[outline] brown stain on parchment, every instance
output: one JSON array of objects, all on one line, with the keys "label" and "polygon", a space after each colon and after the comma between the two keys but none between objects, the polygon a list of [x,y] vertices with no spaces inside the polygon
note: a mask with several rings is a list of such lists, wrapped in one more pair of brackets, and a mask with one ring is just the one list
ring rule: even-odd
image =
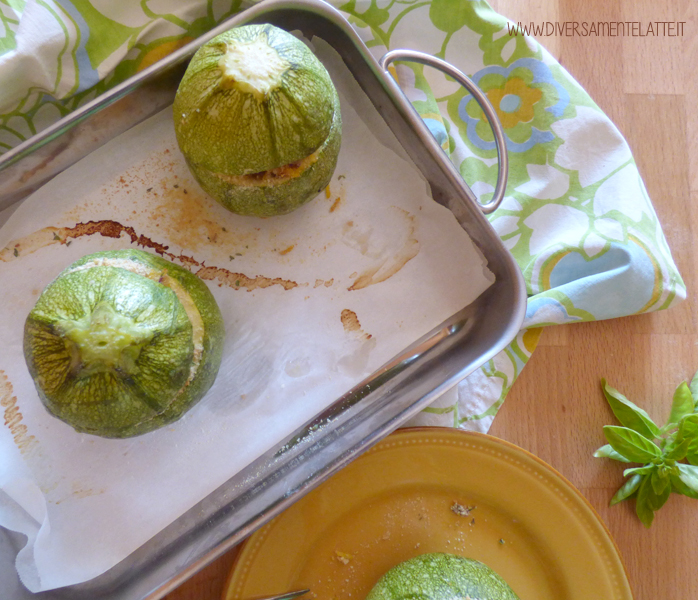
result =
[{"label": "brown stain on parchment", "polygon": [[125,226],[116,221],[110,220],[103,220],[101,221],[89,221],[85,223],[77,223],[73,228],[61,228],[60,233],[58,235],[66,240],[98,234],[104,237],[117,238],[121,237],[124,233],[130,237],[131,242],[139,246],[151,248],[161,255],[175,256],[167,252],[169,246],[157,243],[148,237],[137,234],[134,228],[129,226]]},{"label": "brown stain on parchment", "polygon": [[160,204],[152,211],[150,218],[155,221],[168,224],[165,229],[168,239],[181,247],[185,247],[195,250],[204,242],[216,242],[223,233],[222,227],[209,218],[202,205],[203,199],[200,194],[191,193],[185,188],[168,187],[164,181],[161,185],[164,202]]},{"label": "brown stain on parchment", "polygon": [[78,482],[73,482],[71,495],[76,498],[80,499],[105,493],[106,489],[104,488],[97,490],[93,490],[92,488],[86,489]]},{"label": "brown stain on parchment", "polygon": [[345,332],[350,333],[357,332],[359,339],[367,340],[372,338],[372,335],[367,333],[362,330],[360,322],[357,315],[354,311],[347,309],[343,309],[341,313],[341,320]]},{"label": "brown stain on parchment", "polygon": [[42,248],[53,244],[60,243],[61,239],[58,236],[59,228],[51,227],[46,227],[18,240],[13,240],[4,248],[0,252],[0,262],[8,262],[23,255],[30,254]]},{"label": "brown stain on parchment", "polygon": [[196,272],[197,276],[204,280],[217,280],[222,284],[226,285],[234,289],[245,289],[249,292],[259,288],[266,288],[274,285],[278,285],[288,290],[298,287],[298,283],[280,278],[270,278],[262,276],[251,278],[241,273],[232,272],[228,270],[215,267],[204,267]]},{"label": "brown stain on parchment", "polygon": [[17,405],[17,398],[13,394],[13,388],[5,372],[0,369],[0,405],[4,410],[4,425],[9,428],[10,432],[13,436],[14,441],[21,453],[25,454],[39,443],[33,435],[28,435],[28,430],[25,424],[21,422],[23,417]]},{"label": "brown stain on parchment", "polygon": [[343,309],[341,315],[341,320],[345,331],[349,332],[361,330],[361,326],[357,316],[355,312],[348,309]]},{"label": "brown stain on parchment", "polygon": [[[116,239],[127,236],[132,244],[149,249],[162,256],[182,264],[204,279],[215,280],[233,289],[245,289],[249,291],[279,285],[286,290],[311,284],[263,275],[251,276],[221,267],[210,266],[186,254],[171,252],[169,246],[140,233],[133,227],[112,219],[77,222],[73,227],[46,227],[20,239],[14,240],[0,251],[0,262],[8,262],[51,245],[70,245],[74,239],[94,235]],[[167,238],[181,248],[195,249],[201,245],[214,243],[233,246],[254,242],[253,238],[240,240],[238,232],[229,231],[210,218],[210,213],[202,203],[201,195],[186,188],[174,174],[174,179],[161,179],[159,183],[145,189],[146,193],[151,193],[163,200],[155,209],[152,216]],[[409,221],[410,226],[405,244],[397,253],[359,274],[353,272],[349,279],[354,280],[348,291],[359,290],[388,279],[396,273],[419,252],[419,243],[415,236],[414,216],[399,208]],[[123,192],[127,188],[149,185],[144,174],[126,174],[119,179],[111,193],[116,198],[116,191]],[[315,280],[314,289],[323,285],[328,288],[335,284],[333,278],[327,281]],[[276,251],[281,255],[286,255],[294,249],[294,245]],[[163,159],[160,166],[166,171],[174,166]],[[341,199],[340,195],[331,206],[333,211]],[[354,227],[353,221],[348,221],[346,227]],[[163,158],[169,151],[163,153]]]},{"label": "brown stain on parchment", "polygon": [[[414,221],[415,217],[402,209],[398,209],[408,219],[409,227],[407,238],[403,246],[392,256],[387,258],[383,261],[373,267],[367,269],[356,278],[354,282],[348,289],[350,291],[358,290],[385,281],[397,273],[412,259],[419,253],[420,245],[415,235],[415,225]],[[353,227],[353,221],[348,221],[346,227]]]},{"label": "brown stain on parchment", "polygon": [[341,197],[337,197],[331,206],[329,210],[330,213],[334,212],[337,208],[341,202]]},{"label": "brown stain on parchment", "polygon": [[[126,170],[103,185],[96,199],[87,198],[64,215],[76,221],[85,221],[85,215],[94,215],[93,219],[114,219],[123,223],[129,222],[138,229],[144,223],[152,234],[194,254],[201,249],[216,246],[221,252],[235,255],[256,242],[257,230],[241,231],[226,227],[226,223],[221,214],[221,207],[186,176],[182,177],[181,166],[172,153],[179,154],[174,148],[167,148],[150,154],[145,161]],[[112,207],[114,212],[105,214],[103,209]]]},{"label": "brown stain on parchment", "polygon": [[345,187],[342,181],[346,177],[340,174],[337,179],[337,187],[340,189],[331,190],[329,184],[325,189],[325,199],[331,202],[329,210],[330,213],[334,213],[344,202],[344,198],[346,198],[346,192]]},{"label": "brown stain on parchment", "polygon": [[85,236],[97,235],[118,239],[124,234],[131,238],[131,242],[143,247],[149,247],[161,255],[175,256],[167,252],[169,247],[158,243],[145,236],[137,234],[133,227],[123,225],[114,220],[102,220],[78,223],[73,227],[46,227],[18,240],[14,240],[0,251],[0,261],[6,262],[34,252],[42,248],[57,244],[69,245],[72,240]]},{"label": "brown stain on parchment", "polygon": [[195,274],[203,279],[212,280],[216,279],[222,283],[234,289],[246,289],[250,291],[275,285],[281,285],[286,291],[302,285],[307,286],[307,283],[299,283],[285,279],[262,276],[250,277],[245,274],[218,267],[208,266],[192,257],[182,254],[178,255],[168,251],[169,246],[157,242],[146,236],[138,234],[133,227],[123,225],[114,220],[102,220],[76,224],[74,227],[65,227],[59,228],[51,227],[40,230],[24,238],[12,242],[0,252],[0,261],[7,262],[26,254],[53,244],[69,244],[71,240],[82,236],[97,235],[118,239],[124,234],[130,238],[132,244],[153,250],[160,255],[181,263],[190,268],[200,268]]},{"label": "brown stain on parchment", "polygon": [[51,501],[56,505],[59,505],[63,502],[71,500],[88,498],[89,497],[103,494],[108,490],[105,488],[95,490],[91,488],[86,488],[79,482],[72,482],[72,488],[69,494],[59,499]]},{"label": "brown stain on parchment", "polygon": [[213,201],[207,197],[182,185],[163,179],[157,189],[162,202],[153,209],[149,216],[172,243],[192,251],[215,245],[228,248],[232,252],[244,245],[248,246],[256,241],[250,233],[242,234],[238,231],[233,232],[214,220]]}]

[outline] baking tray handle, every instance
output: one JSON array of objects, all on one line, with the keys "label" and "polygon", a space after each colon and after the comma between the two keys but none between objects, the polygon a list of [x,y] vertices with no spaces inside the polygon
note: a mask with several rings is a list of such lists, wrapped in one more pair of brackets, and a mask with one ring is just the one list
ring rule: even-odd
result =
[{"label": "baking tray handle", "polygon": [[484,93],[478,88],[476,84],[463,73],[448,62],[428,54],[410,49],[396,49],[388,52],[379,60],[380,67],[387,71],[389,64],[395,61],[408,61],[415,62],[432,67],[452,77],[462,85],[473,97],[478,103],[484,112],[493,131],[498,159],[498,171],[497,180],[492,200],[484,204],[480,203],[480,208],[484,214],[490,214],[500,205],[505,193],[508,174],[508,156],[504,131],[494,108]]}]

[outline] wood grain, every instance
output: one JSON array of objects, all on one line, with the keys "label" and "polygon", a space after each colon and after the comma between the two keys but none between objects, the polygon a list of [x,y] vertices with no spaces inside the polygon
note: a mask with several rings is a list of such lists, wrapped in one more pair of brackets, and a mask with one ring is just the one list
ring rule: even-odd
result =
[{"label": "wood grain", "polygon": [[[653,0],[496,0],[493,7],[514,21],[650,21],[685,21],[684,37],[630,38],[544,38],[540,40],[591,95],[598,105],[610,116],[628,140],[674,256],[688,288],[688,300],[668,311],[601,322],[559,326],[545,330],[538,347],[498,414],[490,433],[523,447],[555,467],[585,494],[609,529],[623,557],[636,600],[648,600],[660,597],[672,600],[698,599],[698,501],[674,495],[657,515],[652,529],[644,529],[634,514],[632,501],[610,508],[608,502],[623,480],[621,465],[591,457],[594,450],[604,443],[601,426],[615,422],[601,394],[600,379],[604,377],[658,420],[666,419],[674,388],[698,369],[698,304],[695,299],[698,276],[695,236],[698,231],[698,4],[696,0],[657,2]],[[167,596],[167,600],[218,600],[233,558],[234,549]]]}]

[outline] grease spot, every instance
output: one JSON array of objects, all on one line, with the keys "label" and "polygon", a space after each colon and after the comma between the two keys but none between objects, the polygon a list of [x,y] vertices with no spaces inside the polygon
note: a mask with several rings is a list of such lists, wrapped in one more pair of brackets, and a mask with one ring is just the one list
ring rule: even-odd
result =
[{"label": "grease spot", "polygon": [[13,250],[19,250],[21,254],[28,254],[54,244],[60,244],[69,245],[69,240],[86,236],[97,235],[118,239],[124,234],[131,238],[131,243],[144,247],[149,247],[159,254],[168,256],[173,259],[178,257],[171,253],[167,252],[169,246],[158,243],[146,236],[137,234],[133,227],[123,225],[115,220],[101,220],[76,223],[75,227],[46,227],[18,240],[14,240],[0,252],[0,260],[8,262],[18,255]]},{"label": "grease spot", "polygon": [[403,209],[392,207],[403,217],[402,226],[397,225],[389,232],[385,231],[377,232],[371,227],[363,228],[354,225],[353,221],[348,221],[343,228],[343,241],[349,246],[357,250],[362,254],[377,261],[373,265],[360,274],[353,274],[356,278],[348,290],[355,291],[385,281],[397,273],[413,258],[419,253],[420,245],[416,235],[415,217]]},{"label": "grease spot", "polygon": [[84,489],[80,483],[74,482],[72,486],[72,495],[76,498],[84,498],[99,495],[105,493],[106,489],[103,488],[98,490],[88,489]]},{"label": "grease spot", "polygon": [[13,437],[15,443],[22,454],[25,454],[39,443],[33,435],[28,435],[28,428],[21,422],[23,417],[17,405],[17,399],[13,394],[13,388],[5,372],[0,369],[0,407],[4,407],[4,425],[8,427]]},{"label": "grease spot", "polygon": [[334,282],[334,278],[328,280],[316,279],[315,283],[313,287],[314,289],[323,286],[328,288],[332,286]]},{"label": "grease spot", "polygon": [[146,236],[138,234],[133,227],[111,220],[100,220],[77,224],[73,227],[45,228],[17,241],[12,242],[0,252],[0,260],[7,262],[15,258],[13,250],[21,248],[26,254],[56,243],[69,244],[70,239],[93,235],[98,235],[118,239],[125,233],[133,244],[153,250],[157,253],[174,261],[178,261],[188,267],[201,267],[196,273],[200,278],[208,280],[217,280],[223,284],[235,289],[244,288],[250,291],[278,285],[287,290],[300,286],[307,286],[307,283],[299,283],[288,280],[263,276],[250,277],[242,273],[233,272],[223,268],[206,266],[192,257],[182,254],[177,255],[168,251],[169,246],[157,242]]},{"label": "grease spot", "polygon": [[271,278],[263,276],[249,277],[241,273],[232,272],[226,269],[214,267],[203,267],[196,272],[196,275],[202,279],[211,281],[216,280],[225,285],[234,289],[245,289],[249,292],[259,288],[265,288],[277,285],[289,290],[299,286],[299,284],[293,281],[280,278]]},{"label": "grease spot", "polygon": [[303,377],[309,373],[311,369],[310,361],[308,357],[303,357],[290,360],[286,364],[284,370],[287,375],[293,378]]},{"label": "grease spot", "polygon": [[349,332],[354,331],[360,330],[360,323],[356,314],[356,313],[348,309],[343,309],[341,315],[341,320],[345,331]]},{"label": "grease spot", "polygon": [[363,331],[358,317],[354,311],[347,309],[343,309],[341,313],[341,319],[345,332],[349,333],[356,332],[358,335],[359,339],[369,340],[373,336]]},{"label": "grease spot", "polygon": [[160,185],[162,202],[152,210],[149,218],[160,226],[166,235],[168,240],[182,248],[194,251],[213,245],[224,247],[232,253],[234,248],[238,248],[255,243],[256,239],[250,234],[242,235],[239,231],[231,232],[215,220],[215,213],[212,206],[212,200],[205,196],[194,191],[190,191],[175,184],[171,187],[167,180],[162,180]]},{"label": "grease spot", "polygon": [[338,361],[338,366],[341,370],[356,376],[360,376],[366,373],[368,363],[371,353],[376,348],[376,338],[369,339],[364,337],[352,342],[355,346],[353,351],[341,357]]}]

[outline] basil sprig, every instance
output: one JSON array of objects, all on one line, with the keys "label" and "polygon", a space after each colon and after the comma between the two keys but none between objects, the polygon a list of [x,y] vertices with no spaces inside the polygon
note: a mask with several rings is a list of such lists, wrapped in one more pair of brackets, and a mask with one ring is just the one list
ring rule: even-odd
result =
[{"label": "basil sprig", "polygon": [[608,443],[594,453],[595,457],[608,458],[625,463],[637,463],[642,466],[626,468],[623,475],[628,478],[611,500],[610,505],[635,497],[637,515],[646,527],[650,527],[654,518],[654,513],[664,505],[673,491],[698,500],[698,371],[689,384],[682,382],[675,391],[668,420],[662,428],[658,427],[647,413],[602,380],[604,395],[621,426],[605,426],[603,430]]}]

